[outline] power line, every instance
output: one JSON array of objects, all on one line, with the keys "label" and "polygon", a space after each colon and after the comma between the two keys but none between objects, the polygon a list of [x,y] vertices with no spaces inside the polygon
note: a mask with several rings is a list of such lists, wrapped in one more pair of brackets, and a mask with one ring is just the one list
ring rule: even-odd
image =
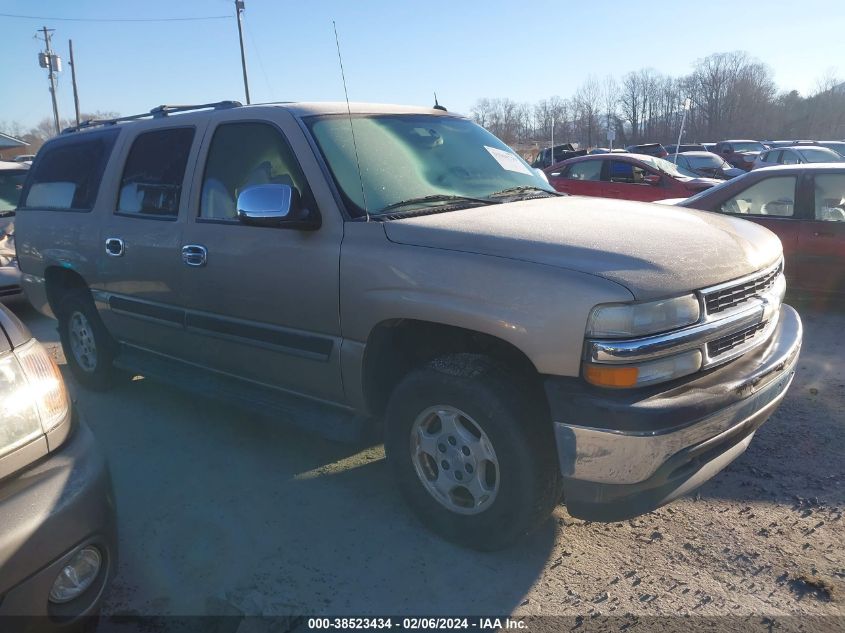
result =
[{"label": "power line", "polygon": [[0,13],[0,17],[23,19],[29,19],[43,21],[95,22],[174,22],[197,21],[207,20],[230,19],[231,15],[206,16],[190,17],[158,18],[73,18],[51,17],[24,15]]}]

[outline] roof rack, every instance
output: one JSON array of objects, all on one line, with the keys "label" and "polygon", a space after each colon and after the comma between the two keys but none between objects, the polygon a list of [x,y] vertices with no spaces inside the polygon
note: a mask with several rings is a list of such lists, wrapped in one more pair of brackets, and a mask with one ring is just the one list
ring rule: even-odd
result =
[{"label": "roof rack", "polygon": [[242,103],[234,100],[223,101],[203,104],[191,105],[161,105],[151,109],[149,112],[108,119],[90,119],[82,122],[78,125],[69,127],[62,130],[62,134],[70,133],[96,126],[103,126],[112,125],[122,122],[131,121],[148,118],[160,118],[176,113],[208,109],[216,110],[233,108],[242,106]]}]

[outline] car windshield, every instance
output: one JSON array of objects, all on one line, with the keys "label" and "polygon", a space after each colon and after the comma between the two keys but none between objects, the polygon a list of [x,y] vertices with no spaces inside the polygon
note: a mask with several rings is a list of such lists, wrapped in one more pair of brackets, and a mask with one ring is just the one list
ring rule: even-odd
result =
[{"label": "car windshield", "polygon": [[757,142],[733,142],[732,144],[734,152],[759,151],[763,151],[767,148],[761,143]]},{"label": "car windshield", "polygon": [[820,147],[818,148],[810,148],[798,150],[802,157],[809,163],[838,162],[844,161],[843,160],[842,156],[829,149]]},{"label": "car windshield", "polygon": [[13,215],[18,204],[23,185],[26,175],[26,171],[12,171],[4,172],[0,171],[0,216],[4,216]]},{"label": "car windshield", "polygon": [[724,165],[725,161],[718,156],[714,155],[712,156],[688,156],[686,157],[691,167],[695,169],[721,169]]},{"label": "car windshield", "polygon": [[504,143],[483,128],[466,119],[450,116],[419,114],[404,115],[326,116],[308,119],[308,125],[343,197],[351,212],[359,216],[393,215],[418,209],[433,210],[500,202],[503,196],[558,195],[545,179]]},{"label": "car windshield", "polygon": [[674,177],[683,177],[698,178],[698,175],[682,167],[678,166],[671,162],[660,158],[648,156],[639,156],[638,154],[637,159],[664,173]]}]

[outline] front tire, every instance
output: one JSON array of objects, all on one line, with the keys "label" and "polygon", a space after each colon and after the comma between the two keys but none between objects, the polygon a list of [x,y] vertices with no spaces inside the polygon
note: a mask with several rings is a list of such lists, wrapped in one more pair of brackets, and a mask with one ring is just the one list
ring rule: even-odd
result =
[{"label": "front tire", "polygon": [[59,330],[62,346],[69,368],[78,382],[85,387],[96,390],[104,390],[110,386],[113,373],[114,344],[99,316],[88,291],[73,291],[62,298],[58,311]]},{"label": "front tire", "polygon": [[489,358],[471,354],[458,354],[438,359],[410,373],[394,390],[387,406],[385,444],[387,458],[404,497],[422,522],[441,536],[466,547],[486,551],[507,547],[545,521],[559,500],[560,476],[551,425],[537,401],[541,396]]}]

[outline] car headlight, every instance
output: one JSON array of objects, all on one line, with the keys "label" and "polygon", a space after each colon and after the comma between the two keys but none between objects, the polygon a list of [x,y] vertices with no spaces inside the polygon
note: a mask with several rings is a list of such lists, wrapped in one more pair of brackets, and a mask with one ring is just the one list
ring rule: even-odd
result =
[{"label": "car headlight", "polygon": [[696,295],[690,294],[675,298],[644,303],[620,304],[605,304],[596,306],[592,311],[587,324],[587,336],[593,338],[615,338],[634,337],[658,333],[675,329],[698,322],[700,315],[700,306]]},{"label": "car headlight", "polygon": [[63,380],[58,368],[42,345],[34,339],[13,351],[0,357],[0,458],[55,428],[68,414],[70,403]]}]

